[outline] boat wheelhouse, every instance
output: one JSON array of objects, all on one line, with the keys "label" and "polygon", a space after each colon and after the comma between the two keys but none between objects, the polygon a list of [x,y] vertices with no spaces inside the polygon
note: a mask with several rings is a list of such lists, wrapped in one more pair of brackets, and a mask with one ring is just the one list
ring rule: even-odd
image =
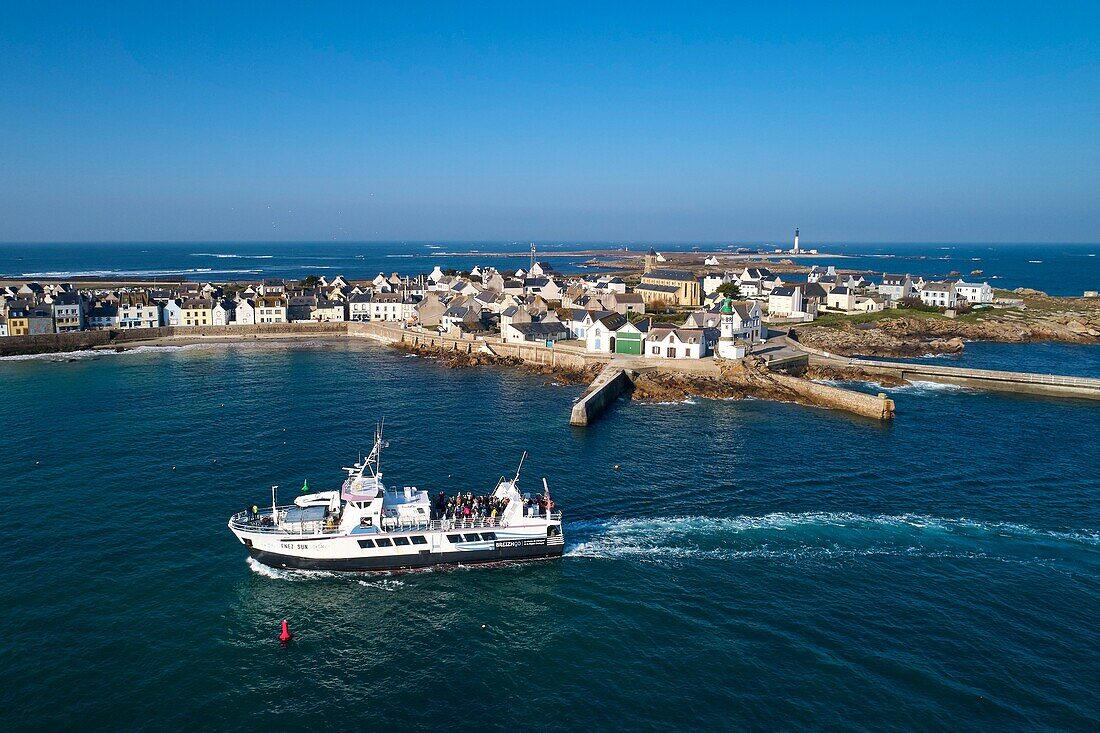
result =
[{"label": "boat wheelhouse", "polygon": [[564,549],[561,512],[556,510],[544,478],[542,494],[521,493],[518,486],[524,455],[513,479],[500,478],[492,491],[481,496],[469,491],[450,496],[441,491],[434,499],[413,485],[391,490],[383,483],[379,457],[385,444],[380,426],[368,458],[343,469],[348,473],[340,489],[298,496],[291,505],[277,506],[277,486],[272,488],[272,507],[241,512],[230,518],[228,527],[256,560],[273,567],[354,571],[392,571],[460,564],[477,564],[559,557]]}]

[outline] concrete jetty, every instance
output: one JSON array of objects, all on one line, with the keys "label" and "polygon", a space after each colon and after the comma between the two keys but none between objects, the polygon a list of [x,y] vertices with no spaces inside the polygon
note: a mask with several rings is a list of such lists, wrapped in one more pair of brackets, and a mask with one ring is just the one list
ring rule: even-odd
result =
[{"label": "concrete jetty", "polygon": [[993,391],[1100,400],[1100,379],[1059,375],[965,368],[915,363],[909,363],[841,357],[823,352],[810,354],[810,363],[836,367],[852,367],[874,374],[887,374],[911,381],[928,381]]},{"label": "concrete jetty", "polygon": [[631,371],[612,363],[604,367],[581,397],[572,407],[570,419],[570,426],[586,426],[595,420],[622,394],[630,389],[633,383]]}]

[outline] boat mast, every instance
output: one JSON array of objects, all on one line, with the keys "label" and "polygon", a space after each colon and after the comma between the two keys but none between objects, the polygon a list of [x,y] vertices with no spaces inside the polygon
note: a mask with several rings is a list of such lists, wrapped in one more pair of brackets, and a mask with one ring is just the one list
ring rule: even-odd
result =
[{"label": "boat mast", "polygon": [[512,483],[514,488],[515,487],[519,479],[523,464],[528,454],[525,450],[522,455],[514,477]]}]

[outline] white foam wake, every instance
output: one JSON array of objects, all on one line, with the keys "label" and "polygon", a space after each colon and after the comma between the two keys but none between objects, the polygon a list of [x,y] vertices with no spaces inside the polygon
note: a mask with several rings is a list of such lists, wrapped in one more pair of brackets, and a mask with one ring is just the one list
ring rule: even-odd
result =
[{"label": "white foam wake", "polygon": [[368,576],[362,573],[341,573],[329,571],[296,569],[275,568],[264,564],[253,558],[247,558],[249,569],[258,575],[275,580],[295,582],[318,580],[337,580],[345,582],[352,582],[361,587],[390,592],[394,592],[405,585],[404,581],[396,578]]},{"label": "white foam wake", "polygon": [[867,515],[839,512],[780,513],[724,518],[697,516],[623,519],[569,523],[566,528],[568,557],[626,558],[657,562],[684,559],[736,560],[750,558],[794,559],[831,559],[860,556],[983,557],[1004,560],[1075,548],[1092,550],[1100,545],[1100,530],[1059,531],[1039,529],[1015,523],[977,521],[966,518],[947,518],[921,514]]}]

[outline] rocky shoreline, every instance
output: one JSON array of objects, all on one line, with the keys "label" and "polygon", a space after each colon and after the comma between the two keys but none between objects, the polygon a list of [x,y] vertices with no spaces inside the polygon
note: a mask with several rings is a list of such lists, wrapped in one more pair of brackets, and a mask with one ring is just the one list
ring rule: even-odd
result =
[{"label": "rocky shoreline", "polygon": [[[762,362],[724,364],[719,375],[653,370],[635,375],[631,399],[652,402],[681,401],[692,396],[716,399],[738,399],[751,398],[790,402],[811,406],[842,409],[872,417],[893,416],[893,405],[891,401],[888,415],[878,414],[878,401],[866,395],[817,384],[808,379],[770,372]],[[400,343],[391,345],[397,349],[437,361],[449,368],[466,368],[482,366],[516,367],[529,374],[550,376],[557,384],[587,384],[593,381],[602,367],[600,363],[581,369],[528,363],[514,357],[504,357],[483,353],[467,353],[430,346]],[[847,378],[860,381],[883,381],[883,379],[859,372],[859,376],[843,377],[830,373],[829,379],[841,380]]]},{"label": "rocky shoreline", "polygon": [[885,318],[866,324],[844,324],[837,327],[815,326],[800,326],[792,331],[792,336],[805,345],[842,356],[867,356],[904,357],[940,353],[956,353],[965,349],[965,341],[985,341],[1007,343],[1028,343],[1053,341],[1071,343],[1100,343],[1100,316],[1076,314],[1068,316],[1035,318],[1030,320],[1000,316],[969,320],[958,320],[904,316]]},{"label": "rocky shoreline", "polygon": [[843,410],[878,419],[892,417],[894,410],[893,402],[864,394],[817,383],[813,380],[876,382],[889,385],[906,383],[901,379],[868,374],[856,369],[836,370],[812,368],[800,377],[769,371],[762,362],[746,362],[723,365],[720,376],[663,372],[648,372],[637,375],[634,384],[633,399],[654,402],[673,402],[696,396],[713,399],[741,399],[750,398],[797,403],[808,406]]},{"label": "rocky shoreline", "polygon": [[481,352],[469,353],[425,345],[413,345],[405,342],[392,344],[393,348],[437,361],[447,368],[468,368],[482,366],[501,366],[518,368],[529,374],[550,376],[555,381],[561,384],[589,384],[602,368],[602,364],[594,364],[583,369],[564,366],[554,366],[531,363],[515,357],[501,356]]}]

